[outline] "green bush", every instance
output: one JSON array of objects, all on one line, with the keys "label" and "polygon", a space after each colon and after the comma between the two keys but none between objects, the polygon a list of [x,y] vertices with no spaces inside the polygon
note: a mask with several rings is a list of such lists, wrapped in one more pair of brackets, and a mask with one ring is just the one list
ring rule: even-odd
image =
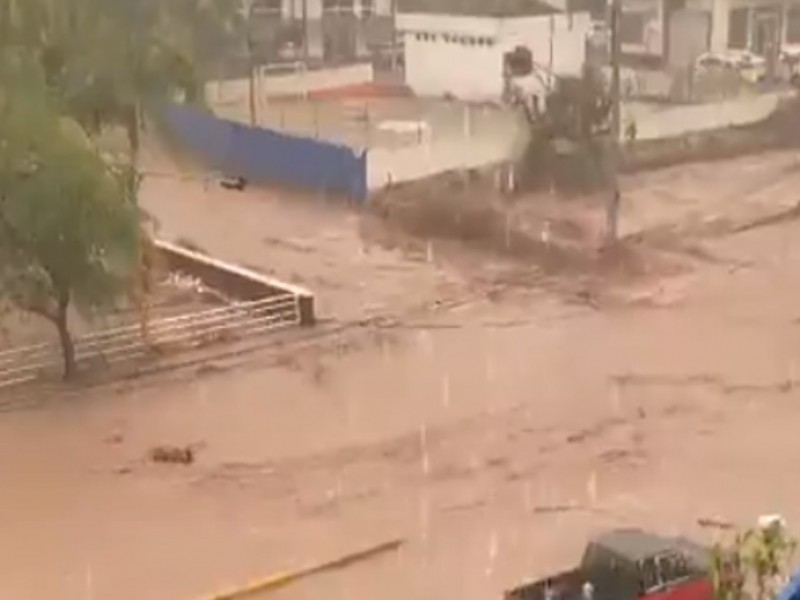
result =
[{"label": "green bush", "polygon": [[793,558],[797,547],[797,542],[789,536],[783,524],[777,521],[766,527],[761,527],[738,533],[729,545],[717,544],[712,551],[712,577],[715,593],[715,600],[774,600],[788,580]]}]

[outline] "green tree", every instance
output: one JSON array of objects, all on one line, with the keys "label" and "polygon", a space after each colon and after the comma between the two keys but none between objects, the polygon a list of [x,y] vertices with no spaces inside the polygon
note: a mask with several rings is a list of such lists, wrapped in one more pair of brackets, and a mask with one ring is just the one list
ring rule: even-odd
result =
[{"label": "green tree", "polygon": [[[207,48],[220,45],[220,40],[231,35],[239,20],[239,0],[7,0],[0,13],[0,44],[22,49],[41,66],[50,92],[64,112],[94,137],[108,129],[123,128],[128,141],[128,161],[134,170],[129,179],[129,197],[136,201],[142,126],[148,109],[176,99],[194,102],[204,101],[203,84],[196,57],[209,58]],[[129,291],[139,309],[143,337],[147,337],[149,316],[149,291],[152,286],[153,247],[146,226],[149,217],[142,212],[141,238],[138,274]]]},{"label": "green tree", "polygon": [[43,78],[37,78],[35,66],[6,52],[0,73],[0,126],[3,136],[0,146],[0,293],[16,307],[40,316],[53,324],[57,331],[63,355],[65,379],[76,373],[76,355],[69,324],[70,307],[86,312],[112,304],[136,270],[138,217],[135,203],[130,199],[129,173],[107,165],[76,122],[61,117],[46,93]]},{"label": "green tree", "polygon": [[25,46],[41,64],[52,92],[62,100],[64,108],[89,132],[96,133],[107,127],[123,127],[128,137],[132,161],[135,165],[141,145],[140,133],[144,111],[166,101],[179,99],[191,102],[203,102],[204,88],[197,58],[209,59],[207,48],[218,44],[237,25],[239,0],[23,0],[9,0],[21,6],[8,21],[13,31],[9,38],[15,44]]},{"label": "green tree", "polygon": [[714,585],[716,600],[774,600],[787,580],[797,545],[796,541],[790,538],[781,522],[777,521],[768,526],[737,533],[732,542],[726,545],[719,544],[713,549],[711,574]]}]

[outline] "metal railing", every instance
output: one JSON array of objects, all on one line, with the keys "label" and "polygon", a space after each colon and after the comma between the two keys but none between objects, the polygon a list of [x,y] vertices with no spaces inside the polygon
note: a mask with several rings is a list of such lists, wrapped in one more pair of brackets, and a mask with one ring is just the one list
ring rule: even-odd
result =
[{"label": "metal railing", "polygon": [[[151,320],[147,327],[147,340],[143,337],[140,323],[96,331],[74,339],[76,363],[83,369],[98,365],[106,366],[187,349],[197,348],[210,344],[258,334],[299,324],[301,315],[298,295],[283,294],[253,301],[238,302],[207,310],[188,313],[173,317]],[[0,351],[0,389],[32,381],[38,378],[53,376],[59,372],[63,364],[59,345],[55,343],[41,343]]]}]

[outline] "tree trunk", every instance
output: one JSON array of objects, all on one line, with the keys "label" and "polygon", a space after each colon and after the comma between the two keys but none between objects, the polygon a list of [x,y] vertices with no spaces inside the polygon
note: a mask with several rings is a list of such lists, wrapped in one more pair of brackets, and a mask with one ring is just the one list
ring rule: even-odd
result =
[{"label": "tree trunk", "polygon": [[152,290],[154,249],[146,233],[139,228],[137,271],[135,275],[135,287],[134,294],[139,316],[139,326],[142,339],[145,343],[150,344],[150,303]]},{"label": "tree trunk", "polygon": [[[142,339],[149,342],[149,304],[150,300],[149,295],[151,251],[146,233],[142,229],[141,222],[137,230],[137,271],[134,275],[134,284],[133,295],[139,314],[139,322]],[[127,117],[127,134],[129,143],[131,164],[137,175],[141,143],[141,129],[143,122],[141,107],[138,100],[131,105]],[[136,176],[131,181],[131,187],[130,191],[138,208],[139,204],[136,187]]]},{"label": "tree trunk", "polygon": [[126,122],[126,127],[129,146],[131,164],[134,170],[138,170],[138,162],[141,144],[141,111],[137,100],[133,105],[129,107]]},{"label": "tree trunk", "polygon": [[77,372],[77,368],[74,344],[68,326],[68,318],[69,296],[69,292],[61,292],[59,297],[58,310],[55,321],[59,336],[64,364],[64,369],[63,376],[65,380],[69,380],[73,378]]}]

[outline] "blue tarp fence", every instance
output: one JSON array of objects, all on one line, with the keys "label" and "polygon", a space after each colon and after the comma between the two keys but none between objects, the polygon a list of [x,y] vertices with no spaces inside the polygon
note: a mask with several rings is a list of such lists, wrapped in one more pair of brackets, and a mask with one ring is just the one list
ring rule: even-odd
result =
[{"label": "blue tarp fence", "polygon": [[177,140],[210,166],[230,176],[240,176],[255,183],[273,183],[299,188],[332,192],[357,200],[365,200],[367,196],[367,164],[366,151],[358,155],[350,148],[332,143],[280,133],[269,129],[252,127],[222,119],[198,109],[181,105],[169,105],[164,108],[163,115],[168,130]]},{"label": "blue tarp fence", "polygon": [[778,596],[777,600],[800,600],[800,572],[797,571],[785,588],[781,592]]}]

